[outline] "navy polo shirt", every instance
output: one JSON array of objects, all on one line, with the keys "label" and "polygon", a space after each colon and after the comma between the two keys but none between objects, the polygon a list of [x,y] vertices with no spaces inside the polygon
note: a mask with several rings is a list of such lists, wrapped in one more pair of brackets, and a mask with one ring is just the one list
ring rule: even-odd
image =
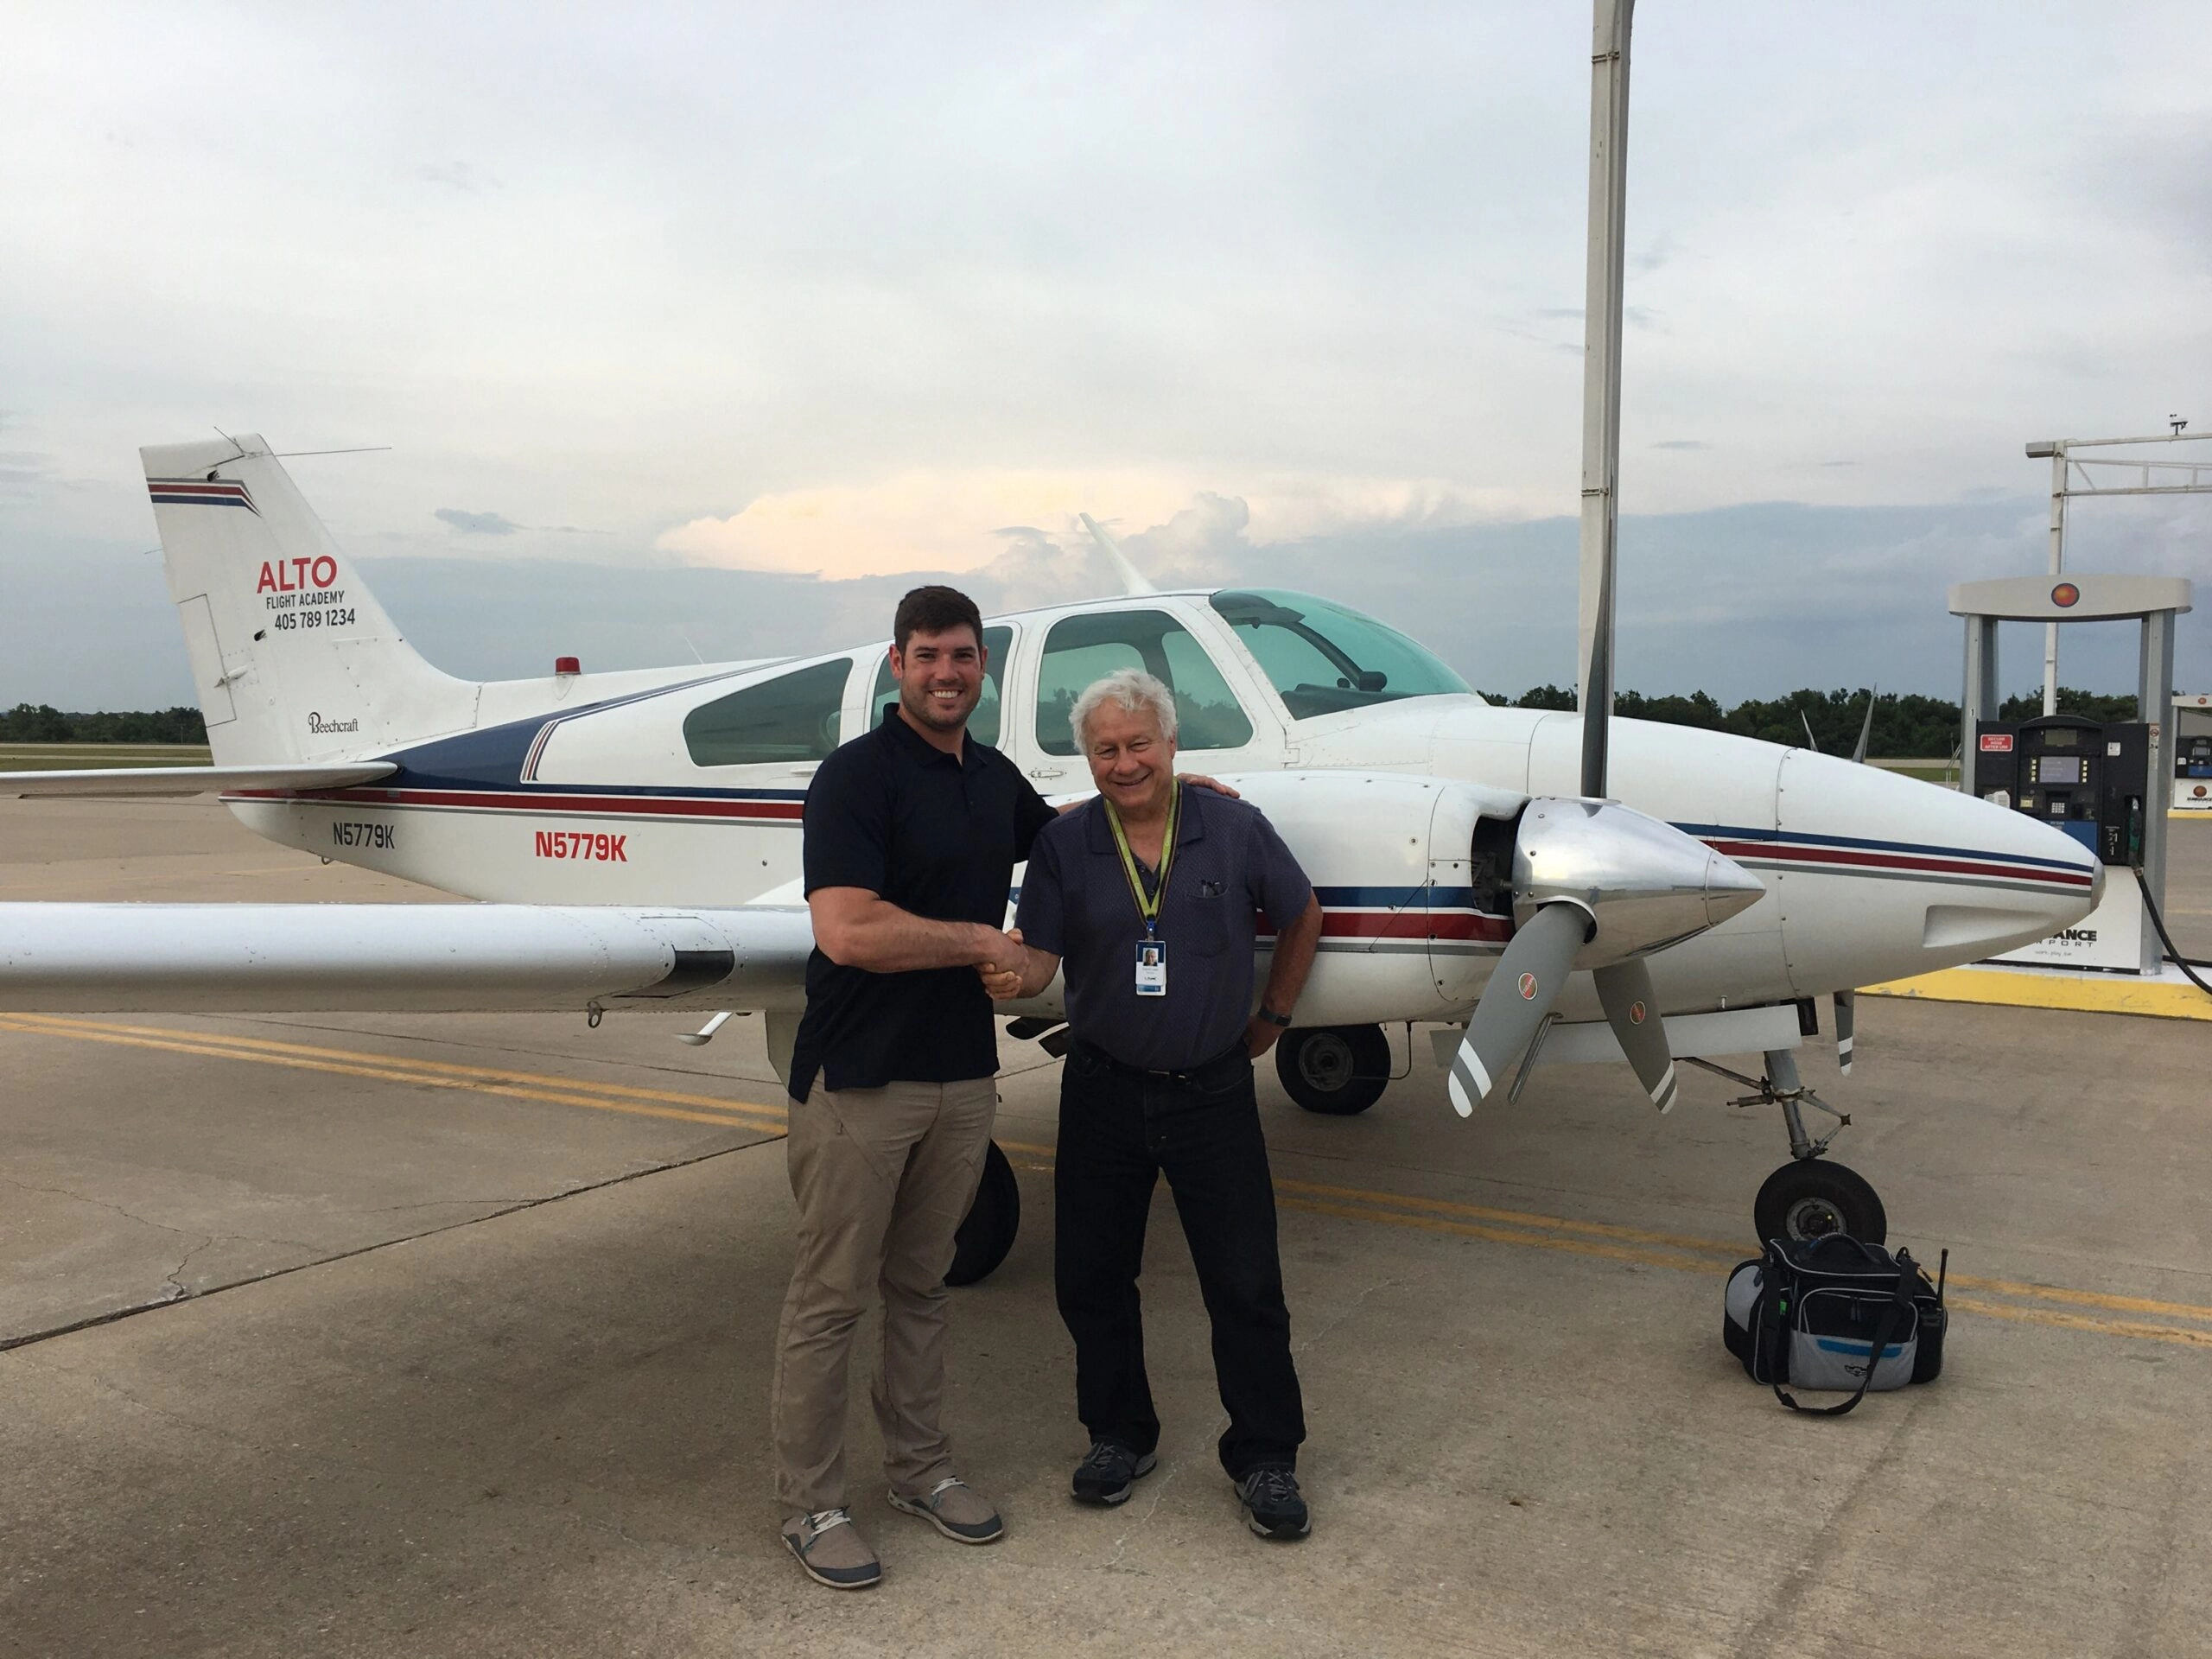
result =
[{"label": "navy polo shirt", "polygon": [[[1004,925],[1014,865],[1028,856],[1035,836],[1055,812],[1001,753],[968,737],[958,757],[933,747],[902,719],[893,704],[877,728],[823,760],[809,787],[804,811],[804,890],[842,887],[868,890],[913,915],[931,919]],[[817,947],[807,962],[807,1002],[796,1039],[788,1093],[803,1103],[817,1072],[830,1090],[879,1087],[894,1081],[944,1083],[991,1077],[998,1071],[993,1004],[972,966],[882,974],[835,963]]]},{"label": "navy polo shirt", "polygon": [[1244,1031],[1252,1010],[1255,940],[1262,912],[1278,930],[1304,914],[1313,893],[1307,877],[1265,817],[1255,807],[1200,787],[1184,785],[1176,849],[1155,933],[1168,946],[1167,995],[1140,998],[1135,989],[1135,951],[1145,932],[1101,800],[1096,798],[1048,823],[1036,840],[1022,885],[1017,919],[1027,944],[1062,957],[1071,1034],[1127,1065],[1147,1070],[1184,1070],[1223,1055]]}]

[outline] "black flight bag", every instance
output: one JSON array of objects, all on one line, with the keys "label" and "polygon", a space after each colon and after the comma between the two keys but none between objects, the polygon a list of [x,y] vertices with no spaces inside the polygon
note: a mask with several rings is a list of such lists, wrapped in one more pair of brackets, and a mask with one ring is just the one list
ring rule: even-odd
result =
[{"label": "black flight bag", "polygon": [[[1904,1249],[1895,1254],[1838,1233],[1810,1240],[1770,1240],[1762,1257],[1744,1262],[1732,1271],[1726,1287],[1723,1339],[1754,1381],[1770,1385],[1785,1407],[1816,1414],[1841,1415],[1853,1410],[1866,1393],[1932,1381],[1941,1373],[1947,1318],[1942,1281],[1948,1263],[1944,1251],[1935,1283]],[[1800,1405],[1783,1385],[1806,1390],[1850,1391],[1850,1399],[1824,1408]]]}]

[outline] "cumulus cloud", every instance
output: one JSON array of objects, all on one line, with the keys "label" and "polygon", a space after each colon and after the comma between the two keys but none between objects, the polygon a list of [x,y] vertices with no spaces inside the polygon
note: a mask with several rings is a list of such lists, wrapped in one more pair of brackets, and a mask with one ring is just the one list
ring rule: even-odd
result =
[{"label": "cumulus cloud", "polygon": [[435,511],[435,518],[463,533],[502,536],[512,535],[523,527],[498,512],[476,512],[442,506]]},{"label": "cumulus cloud", "polygon": [[1084,511],[1116,525],[1117,537],[1160,561],[1160,569],[1138,558],[1152,580],[1202,580],[1220,568],[1215,555],[1243,545],[1243,535],[1270,543],[1370,528],[1433,528],[1521,518],[1525,504],[1514,491],[1471,487],[1441,480],[1262,475],[1232,493],[1166,472],[909,471],[873,484],[804,488],[764,494],[732,516],[694,519],[662,533],[655,545],[701,565],[849,579],[919,570],[958,574],[999,567],[1010,557],[1027,573],[1022,580],[1057,585],[1089,569],[1090,544],[1078,517]]}]

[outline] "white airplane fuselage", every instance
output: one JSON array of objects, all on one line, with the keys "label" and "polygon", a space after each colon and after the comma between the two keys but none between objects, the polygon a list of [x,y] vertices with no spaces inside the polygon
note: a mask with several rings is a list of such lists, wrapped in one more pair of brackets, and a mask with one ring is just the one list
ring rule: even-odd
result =
[{"label": "white airplane fuselage", "polygon": [[[1578,785],[1580,716],[1491,705],[1469,692],[1439,692],[1332,709],[1314,704],[1361,700],[1351,680],[1287,687],[1281,661],[1271,674],[1206,592],[1121,598],[991,619],[992,689],[975,725],[1051,798],[1088,794],[1090,776],[1065,728],[1068,680],[1107,672],[1167,639],[1189,696],[1179,766],[1234,779],[1288,825],[1331,920],[1300,1024],[1464,1018],[1512,926],[1510,906],[1469,887],[1469,837],[1487,793],[1573,796]],[[842,652],[674,674],[658,690],[594,676],[499,687],[507,707],[537,702],[531,715],[377,753],[402,769],[378,784],[317,794],[226,797],[243,823],[271,840],[471,898],[516,903],[699,906],[798,900],[803,798],[821,753],[863,731],[884,706],[884,644]],[[1651,958],[1655,988],[1668,1014],[1785,1002],[1977,960],[2067,926],[2094,906],[2102,874],[2078,844],[2022,815],[1866,766],[1730,735],[1622,719],[1611,734],[1611,794],[1697,838],[1758,875],[1767,893],[1744,913]],[[1586,976],[1560,1007],[1570,1020],[1598,1017]]]}]

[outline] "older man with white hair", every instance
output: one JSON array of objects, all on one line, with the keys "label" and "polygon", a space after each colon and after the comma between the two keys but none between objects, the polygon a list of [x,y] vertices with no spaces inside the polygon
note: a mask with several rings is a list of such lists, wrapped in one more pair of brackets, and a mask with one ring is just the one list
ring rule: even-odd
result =
[{"label": "older man with white hair", "polygon": [[[1210,1316],[1218,1393],[1230,1421],[1217,1448],[1254,1532],[1280,1541],[1306,1536],[1311,1518],[1294,1472],[1305,1428],[1281,1278],[1273,1191],[1251,1065],[1285,1028],[1317,949],[1323,912],[1303,872],[1266,818],[1249,804],[1179,785],[1174,773],[1177,721],[1173,691],[1153,675],[1126,669],[1090,685],[1077,701],[1071,721],[1100,795],[1040,830],[1031,854],[1012,937],[1026,948],[1020,972],[982,970],[995,997],[1036,995],[1065,963],[1071,1045],[1064,1071],[1056,1175],[1058,1303],[1077,1347],[1077,1412],[1094,1443],[1073,1475],[1073,1497],[1087,1503],[1116,1505],[1154,1465],[1160,1427],[1145,1374],[1138,1281],[1151,1194],[1160,1174],[1169,1181]],[[1270,974],[1255,1009],[1255,944],[1263,914],[1277,933]]]}]

